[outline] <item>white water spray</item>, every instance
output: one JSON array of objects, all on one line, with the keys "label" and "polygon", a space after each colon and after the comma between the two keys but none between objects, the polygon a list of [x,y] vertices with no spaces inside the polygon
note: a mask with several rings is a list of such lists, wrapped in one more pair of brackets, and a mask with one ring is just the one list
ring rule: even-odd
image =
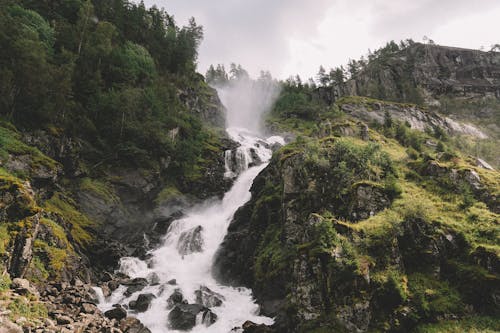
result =
[{"label": "white water spray", "polygon": [[135,258],[122,258],[120,271],[133,278],[147,278],[151,283],[141,290],[126,294],[127,287],[121,286],[106,299],[101,299],[99,306],[104,311],[118,303],[124,305],[136,300],[140,294],[150,293],[156,295],[147,311],[140,313],[129,312],[135,316],[154,333],[179,332],[173,329],[168,317],[172,307],[167,308],[169,299],[174,292],[180,292],[188,304],[200,303],[196,295],[206,288],[218,298],[209,300],[204,306],[210,310],[210,315],[216,314],[217,319],[213,323],[202,319],[207,312],[200,312],[196,318],[196,324],[190,331],[196,333],[224,333],[242,325],[247,319],[256,323],[273,324],[273,319],[259,315],[259,307],[255,302],[249,289],[224,286],[215,281],[211,273],[214,256],[224,237],[236,210],[251,198],[250,188],[254,179],[267,164],[272,154],[270,147],[275,143],[284,144],[282,137],[271,137],[265,140],[245,128],[229,128],[227,132],[231,138],[240,144],[234,157],[230,151],[225,153],[226,165],[226,176],[237,177],[231,190],[225,194],[223,201],[211,202],[194,207],[184,216],[171,224],[160,247],[150,252],[151,258],[146,261]]}]

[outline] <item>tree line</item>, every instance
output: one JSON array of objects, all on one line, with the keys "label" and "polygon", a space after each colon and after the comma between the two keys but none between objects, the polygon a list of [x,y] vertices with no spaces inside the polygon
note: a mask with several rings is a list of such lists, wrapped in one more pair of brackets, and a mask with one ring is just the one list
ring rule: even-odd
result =
[{"label": "tree line", "polygon": [[[136,163],[173,155],[180,156],[172,163],[182,170],[182,165],[192,163],[199,145],[203,132],[200,120],[188,112],[179,97],[179,89],[189,88],[204,89],[203,77],[196,73],[196,66],[198,47],[203,37],[203,29],[192,18],[186,26],[177,25],[172,15],[156,7],[146,8],[143,2],[137,3],[125,0],[0,0],[0,117],[22,129],[42,129],[84,139],[91,144],[90,155],[97,160],[107,158]],[[179,143],[173,144],[166,132],[175,127],[180,128]]]}]

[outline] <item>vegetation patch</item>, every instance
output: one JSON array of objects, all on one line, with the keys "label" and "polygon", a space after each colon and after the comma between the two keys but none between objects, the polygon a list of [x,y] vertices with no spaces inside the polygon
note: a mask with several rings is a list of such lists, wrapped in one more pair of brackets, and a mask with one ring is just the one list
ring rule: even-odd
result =
[{"label": "vegetation patch", "polygon": [[63,219],[71,224],[71,230],[70,232],[73,239],[81,246],[86,247],[92,240],[91,230],[97,225],[77,209],[74,201],[60,192],[56,192],[52,197],[44,203],[44,207],[48,212],[52,212],[60,215]]}]

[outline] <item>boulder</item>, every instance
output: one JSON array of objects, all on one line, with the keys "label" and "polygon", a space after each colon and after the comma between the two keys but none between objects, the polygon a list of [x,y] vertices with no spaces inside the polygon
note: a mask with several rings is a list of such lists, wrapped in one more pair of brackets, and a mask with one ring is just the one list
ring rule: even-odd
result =
[{"label": "boulder", "polygon": [[196,303],[210,308],[212,307],[216,307],[222,305],[224,298],[225,297],[220,294],[215,292],[204,286],[200,287],[200,289],[195,291],[196,301]]},{"label": "boulder", "polygon": [[203,240],[202,236],[203,226],[198,226],[184,232],[180,235],[177,247],[180,255],[186,255],[197,252],[201,252],[203,249]]},{"label": "boulder", "polygon": [[197,304],[178,304],[172,309],[168,315],[168,319],[170,328],[176,330],[181,330],[186,331],[192,329],[196,324],[196,318],[199,313],[207,309],[201,305]]},{"label": "boulder", "polygon": [[125,333],[151,333],[151,331],[147,328],[136,318],[130,317],[129,317],[122,319],[120,322],[120,330]]},{"label": "boulder", "polygon": [[218,316],[210,310],[208,309],[206,309],[203,313],[202,318],[202,322],[206,327],[210,326],[216,322],[218,318]]},{"label": "boulder", "polygon": [[104,314],[107,318],[112,319],[120,320],[126,317],[127,316],[127,312],[122,306],[118,305],[112,309],[105,312]]},{"label": "boulder", "polygon": [[131,296],[134,293],[143,290],[148,284],[148,283],[147,279],[141,278],[136,278],[129,281],[122,282],[122,284],[129,286],[124,294],[127,296]]},{"label": "boulder", "polygon": [[130,302],[129,305],[130,309],[134,310],[138,312],[143,312],[147,311],[150,306],[152,301],[156,298],[153,294],[149,293],[145,294],[140,294],[135,302]]},{"label": "boulder", "polygon": [[170,296],[167,301],[167,309],[170,309],[179,304],[184,304],[188,302],[184,300],[184,297],[180,289],[176,289]]},{"label": "boulder", "polygon": [[269,326],[262,324],[257,324],[251,321],[247,321],[242,325],[243,333],[273,333],[274,331]]}]

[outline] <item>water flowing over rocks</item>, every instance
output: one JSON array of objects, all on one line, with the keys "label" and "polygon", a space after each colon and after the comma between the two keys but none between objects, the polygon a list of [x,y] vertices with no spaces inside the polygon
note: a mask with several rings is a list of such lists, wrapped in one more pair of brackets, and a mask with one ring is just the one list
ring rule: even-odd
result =
[{"label": "water flowing over rocks", "polygon": [[259,307],[254,303],[251,291],[245,288],[235,288],[222,285],[214,280],[211,273],[213,256],[224,236],[235,211],[250,198],[249,189],[253,180],[263,168],[272,155],[270,147],[284,142],[278,136],[265,140],[243,129],[229,129],[228,132],[234,141],[238,141],[245,150],[240,150],[242,158],[245,162],[239,166],[239,174],[235,179],[233,187],[224,197],[222,201],[208,201],[183,212],[174,214],[156,222],[155,228],[164,232],[164,236],[158,239],[160,245],[141,258],[133,257],[125,257],[120,260],[120,273],[122,277],[116,276],[101,285],[102,296],[99,303],[99,309],[121,316],[123,312],[132,314],[140,320],[153,332],[163,332],[170,330],[191,330],[195,332],[217,332],[230,331],[236,324],[251,320],[260,324],[272,324],[272,319],[259,315]]},{"label": "water flowing over rocks", "polygon": [[203,236],[202,238],[203,226],[197,226],[190,230],[182,232],[179,238],[177,248],[180,255],[185,255],[197,252],[202,252],[203,248]]}]

